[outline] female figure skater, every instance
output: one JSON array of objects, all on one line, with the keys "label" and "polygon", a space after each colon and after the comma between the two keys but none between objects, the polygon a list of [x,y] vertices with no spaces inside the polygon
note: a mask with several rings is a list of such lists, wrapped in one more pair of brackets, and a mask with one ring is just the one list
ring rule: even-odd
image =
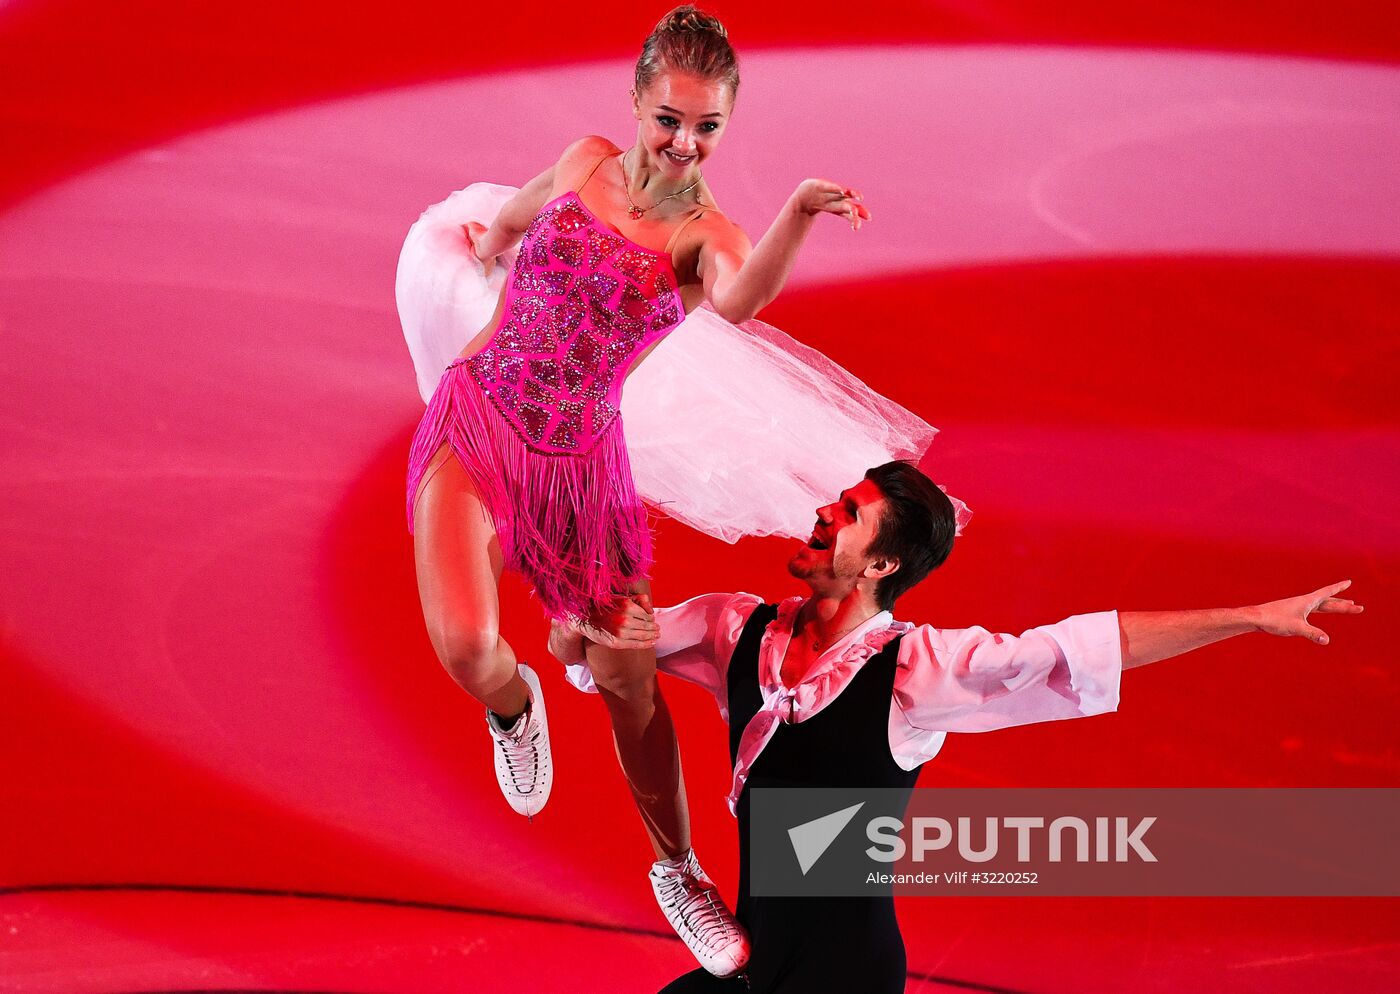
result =
[{"label": "female figure skater", "polygon": [[[551,618],[582,619],[620,593],[649,593],[650,537],[619,415],[623,380],[703,302],[711,336],[690,353],[656,357],[651,387],[629,391],[629,402],[642,397],[649,441],[647,499],[731,542],[737,534],[805,531],[811,490],[830,486],[820,475],[755,452],[747,465],[707,467],[728,444],[695,442],[685,433],[724,420],[737,450],[744,450],[742,410],[771,420],[764,405],[791,397],[784,416],[806,424],[808,462],[829,460],[832,442],[862,464],[920,455],[933,430],[832,364],[751,318],[777,295],[817,214],[835,214],[857,229],[872,216],[855,190],[818,178],[800,182],[757,247],[720,210],[700,170],[725,136],[740,81],[735,55],[718,20],[687,5],[667,13],[643,45],[631,94],[637,137],[626,150],[596,135],[580,139],[519,191],[478,184],[426,213],[407,242],[399,269],[398,304],[424,386],[426,340],[482,327],[442,372],[413,441],[408,480],[408,511],[424,615],[433,646],[453,679],[486,707],[500,787],[516,811],[532,816],[550,796],[551,768],[545,709],[538,679],[499,635],[498,583],[504,566],[523,573]],[[675,731],[657,682],[653,644],[599,635],[574,683],[602,694],[611,720],[618,758],[656,852],[651,881],[667,918],[706,968],[721,976],[737,973],[747,959],[747,939],[694,859]],[[792,524],[721,518],[737,509],[783,503],[774,496],[755,499],[753,484],[791,489]],[[493,293],[495,311],[484,326],[460,320]],[[512,268],[500,265],[519,241]]]}]

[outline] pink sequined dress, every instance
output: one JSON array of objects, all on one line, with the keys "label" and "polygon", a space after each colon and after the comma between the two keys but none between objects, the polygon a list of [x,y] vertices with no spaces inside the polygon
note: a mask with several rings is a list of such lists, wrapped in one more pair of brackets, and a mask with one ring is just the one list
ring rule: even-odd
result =
[{"label": "pink sequined dress", "polygon": [[[652,557],[646,505],[728,542],[745,535],[808,536],[815,511],[873,466],[892,459],[921,459],[937,429],[876,392],[830,360],[760,320],[731,325],[705,303],[686,315],[670,260],[679,225],[664,252],[651,251],[623,237],[592,214],[573,190],[550,201],[533,220],[519,245],[488,275],[463,236],[468,220],[489,225],[516,188],[477,182],[426,211],[408,234],[399,262],[395,299],[427,408],[412,442],[407,493],[409,528],[425,472],[444,441],[472,477],[496,527],[507,565],[524,575],[551,617],[572,617],[646,576]],[[503,292],[502,320],[488,343],[469,358],[456,357],[492,316]],[[656,348],[628,375],[636,358],[654,344]],[[970,513],[955,498],[960,524]]]},{"label": "pink sequined dress", "polygon": [[[501,321],[488,343],[475,354],[451,361],[441,378],[412,442],[408,483],[409,530],[421,479],[434,453],[446,442],[472,477],[496,527],[506,562],[529,580],[546,611],[555,618],[581,614],[648,575],[652,551],[646,509],[634,486],[620,415],[621,390],[629,368],[643,351],[677,327],[685,315],[668,249],[663,255],[626,239],[592,214],[573,190],[547,203],[525,231],[506,287]],[[701,207],[674,230],[671,242],[686,223],[704,212]]]}]

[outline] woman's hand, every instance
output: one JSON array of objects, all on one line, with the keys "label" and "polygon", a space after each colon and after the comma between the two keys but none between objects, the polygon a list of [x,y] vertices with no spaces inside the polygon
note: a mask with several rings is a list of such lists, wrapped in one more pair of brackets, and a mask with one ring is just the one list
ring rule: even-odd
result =
[{"label": "woman's hand", "polygon": [[862,222],[871,219],[870,210],[862,204],[863,196],[860,192],[826,180],[811,178],[803,181],[797,188],[793,196],[798,209],[809,215],[826,212],[845,217],[853,230],[858,230]]},{"label": "woman's hand", "polygon": [[495,256],[482,258],[476,250],[476,245],[488,230],[487,226],[471,220],[462,226],[469,247],[472,253],[483,265],[488,277],[496,260]]}]

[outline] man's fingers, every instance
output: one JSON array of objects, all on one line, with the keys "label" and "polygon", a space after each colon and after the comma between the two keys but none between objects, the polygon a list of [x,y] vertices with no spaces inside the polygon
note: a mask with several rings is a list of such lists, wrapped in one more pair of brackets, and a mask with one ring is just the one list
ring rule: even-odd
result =
[{"label": "man's fingers", "polygon": [[[1345,599],[1338,599],[1335,595],[1348,588],[1351,584],[1352,580],[1344,580],[1319,589],[1296,600],[1303,601],[1305,613],[1319,612],[1334,613],[1357,613],[1351,609],[1352,601]],[[1342,608],[1338,605],[1348,605]]]},{"label": "man's fingers", "polygon": [[631,636],[643,635],[650,638],[655,636],[659,630],[654,616],[648,613],[639,605],[634,602],[629,602],[630,606],[626,613],[620,613],[611,620],[610,629],[619,634],[626,633]]},{"label": "man's fingers", "polygon": [[617,638],[613,644],[608,647],[623,650],[637,650],[654,648],[656,644],[655,639],[637,638],[629,638]]},{"label": "man's fingers", "polygon": [[1320,629],[1312,626],[1308,626],[1303,630],[1303,634],[1311,640],[1320,645],[1326,645],[1329,641],[1327,634]]},{"label": "man's fingers", "polygon": [[631,595],[616,595],[609,611],[602,617],[597,620],[601,622],[600,626],[614,631],[635,621],[648,620],[649,614],[637,604]]},{"label": "man's fingers", "polygon": [[613,648],[631,650],[653,648],[657,642],[654,635],[641,632],[627,632],[617,634]]},{"label": "man's fingers", "polygon": [[650,648],[654,646],[659,634],[659,627],[651,615],[645,613],[629,599],[630,610],[620,609],[620,605],[614,608],[611,614],[584,621],[581,633],[591,641],[608,648],[623,649]]},{"label": "man's fingers", "polygon": [[1324,613],[1335,613],[1352,614],[1361,613],[1365,607],[1347,599],[1327,598],[1314,610]]}]

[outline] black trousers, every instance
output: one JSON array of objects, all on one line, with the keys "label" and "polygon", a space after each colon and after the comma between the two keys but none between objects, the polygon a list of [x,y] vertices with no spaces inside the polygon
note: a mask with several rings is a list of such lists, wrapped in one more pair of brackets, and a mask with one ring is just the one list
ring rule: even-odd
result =
[{"label": "black trousers", "polygon": [[753,953],[743,978],[718,979],[704,970],[691,971],[665,987],[661,994],[848,994],[902,994],[905,988],[907,961],[891,898],[752,898],[741,903],[736,915],[750,932]]}]

